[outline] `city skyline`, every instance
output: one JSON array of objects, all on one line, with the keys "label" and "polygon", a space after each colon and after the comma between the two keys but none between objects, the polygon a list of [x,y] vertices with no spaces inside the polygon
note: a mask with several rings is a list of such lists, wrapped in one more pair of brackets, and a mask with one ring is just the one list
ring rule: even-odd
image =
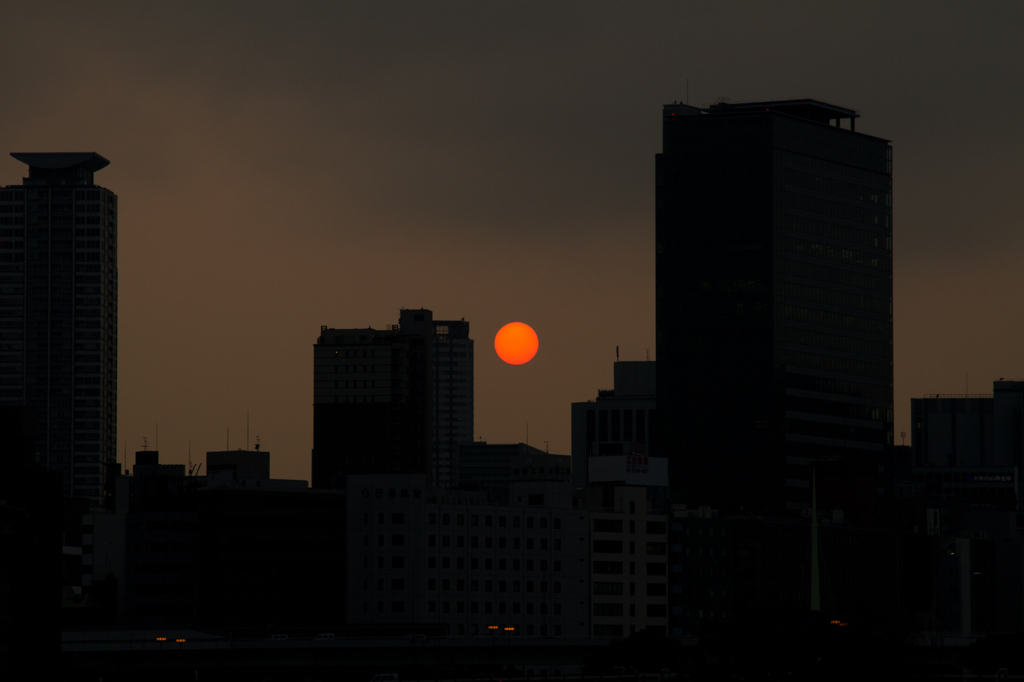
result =
[{"label": "city skyline", "polygon": [[[121,198],[118,455],[155,441],[157,423],[164,462],[185,462],[189,443],[199,451],[220,448],[228,428],[239,445],[248,411],[252,430],[275,454],[274,477],[309,479],[312,368],[308,351],[320,326],[383,326],[398,307],[431,308],[439,319],[469,319],[482,349],[475,361],[476,434],[492,442],[509,442],[550,440],[552,452],[569,452],[569,406],[611,386],[611,360],[618,345],[624,360],[654,359],[654,154],[660,150],[660,108],[675,99],[701,105],[729,95],[735,101],[813,97],[861,110],[859,132],[894,140],[895,443],[909,427],[910,398],[926,393],[987,392],[993,379],[1024,375],[1012,342],[1023,329],[1011,313],[1024,286],[1011,264],[1024,245],[1014,233],[1021,170],[1013,163],[1022,138],[1015,122],[1023,57],[1014,36],[1024,16],[1015,5],[960,10],[911,5],[882,19],[870,10],[749,9],[739,18],[723,10],[652,9],[627,15],[613,5],[596,5],[584,16],[564,5],[437,12],[304,8],[282,29],[277,12],[260,5],[239,22],[229,7],[161,13],[68,10],[46,18],[23,7],[13,10],[14,33],[1,49],[14,68],[4,76],[7,151],[94,150],[112,161],[101,181]],[[525,367],[505,367],[490,349],[499,326],[517,318],[534,326],[542,340],[539,356]],[[0,185],[19,184],[25,166],[3,154],[0,160]],[[67,39],[47,55],[35,55],[29,45],[44,30]],[[88,34],[103,37],[82,62],[69,59]],[[380,40],[340,40],[361,29]]]}]

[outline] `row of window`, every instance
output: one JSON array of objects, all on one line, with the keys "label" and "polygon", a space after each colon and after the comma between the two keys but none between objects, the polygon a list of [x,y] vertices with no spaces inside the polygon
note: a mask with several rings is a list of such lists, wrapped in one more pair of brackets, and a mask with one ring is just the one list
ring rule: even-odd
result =
[{"label": "row of window", "polygon": [[860,183],[850,182],[824,176],[819,173],[805,172],[786,167],[782,167],[776,170],[776,178],[779,183],[876,205],[891,207],[891,192],[882,190],[876,182],[871,188]]},{"label": "row of window", "polygon": [[851,330],[888,338],[892,337],[892,322],[883,320],[866,318],[827,311],[788,305],[783,305],[783,312],[784,319],[796,322]]},{"label": "row of window", "polygon": [[[616,554],[624,554],[624,545],[623,541],[602,540],[593,540],[593,550],[595,553]],[[646,554],[651,555],[662,555],[666,554],[666,543],[660,542],[646,542]],[[635,541],[629,541],[629,554],[636,554]]]},{"label": "row of window", "polygon": [[[509,544],[506,537],[500,535],[497,539],[497,549],[507,549]],[[536,544],[539,550],[549,550],[548,538],[540,538]],[[483,548],[490,549],[494,547],[494,538],[490,536],[484,536]],[[479,536],[469,536],[469,548],[476,548],[480,547]],[[466,536],[455,536],[456,548],[464,548],[466,544]],[[516,551],[521,548],[521,538],[512,536],[511,549]],[[561,539],[554,537],[549,545],[552,550],[561,550]],[[525,550],[535,550],[535,538],[525,538]],[[452,547],[451,536],[445,535],[440,537],[442,547]],[[427,545],[431,547],[437,547],[437,535],[429,535]]]},{"label": "row of window", "polygon": [[879,276],[791,259],[784,259],[779,267],[781,273],[809,279],[824,281],[830,283],[882,292],[888,296],[892,297],[892,287],[891,272],[886,276]]},{"label": "row of window", "polygon": [[883,358],[891,361],[893,350],[891,342],[869,340],[842,335],[832,334],[788,326],[784,330],[783,341],[796,344]]},{"label": "row of window", "polygon": [[891,177],[882,173],[868,171],[848,165],[837,163],[820,158],[777,149],[775,153],[775,159],[786,164],[792,164],[835,175],[849,178],[859,183],[877,188],[883,191],[890,191],[892,186]]},{"label": "row of window", "polygon": [[[593,615],[596,617],[620,617],[624,615],[624,604],[620,603],[593,603]],[[648,604],[646,607],[646,616],[651,617],[662,618],[667,617],[667,605],[661,604]],[[636,604],[629,604],[629,613],[630,617],[636,617]]]},{"label": "row of window", "polygon": [[[593,595],[624,595],[624,583],[620,582],[595,582],[593,584]],[[646,583],[646,596],[667,596],[667,583]],[[635,596],[636,592],[636,583],[629,583],[629,596]]]},{"label": "row of window", "polygon": [[[593,561],[593,570],[594,574],[608,575],[622,575],[624,571],[624,562],[618,561]],[[646,575],[651,576],[662,576],[667,575],[667,564],[660,562],[648,562],[646,565]],[[629,575],[635,575],[635,562],[629,562]]]},{"label": "row of window", "polygon": [[[439,582],[441,591],[465,591],[476,592],[481,591],[481,583],[485,592],[494,592],[497,585],[497,592],[506,592],[519,593],[523,590],[527,593],[548,593],[549,584],[545,581],[506,581],[450,579],[431,579],[427,581],[427,591],[437,591]],[[391,578],[391,590],[405,590],[405,580],[401,578]],[[552,594],[559,594],[562,590],[562,582],[555,581],[550,584]],[[385,585],[385,579],[378,578],[377,590],[383,590]],[[364,590],[368,589],[369,582],[364,579]]]},{"label": "row of window", "polygon": [[[520,528],[522,522],[527,529],[533,529],[535,525],[535,518],[531,516],[521,517],[515,515],[508,517],[501,515],[496,516],[469,514],[468,519],[469,526],[479,526],[482,518],[484,527],[492,527],[497,519],[497,527],[506,527],[510,524],[512,528]],[[461,526],[466,525],[467,515],[461,514],[455,514],[455,525]],[[539,529],[548,529],[548,517],[542,516],[536,519]],[[443,513],[441,517],[441,525],[451,525],[453,514]],[[428,513],[428,525],[436,525],[438,514],[434,513]],[[561,529],[561,517],[555,517],[551,520],[553,529]]]},{"label": "row of window", "polygon": [[[549,561],[545,559],[538,560],[530,559],[523,560],[499,558],[497,562],[498,570],[503,571],[507,570],[511,560],[511,571],[521,571],[525,565],[525,571],[533,571],[537,566],[539,571],[544,572],[548,571]],[[469,560],[469,570],[480,570],[481,558],[472,556]],[[466,557],[455,557],[455,570],[466,570]],[[491,558],[483,558],[483,570],[494,570],[495,560]],[[452,569],[452,562],[450,557],[441,557],[441,569]],[[404,560],[400,557],[392,557],[392,568],[404,568]],[[550,564],[553,571],[558,572],[562,570],[562,560],[552,560]],[[427,557],[427,565],[428,569],[437,569],[437,557]],[[384,557],[378,557],[378,569],[384,568]],[[369,569],[370,559],[364,556],[363,567]]]},{"label": "row of window", "polygon": [[787,282],[783,282],[779,287],[782,297],[806,300],[822,304],[840,306],[888,316],[892,315],[892,299],[873,296],[865,296],[829,289],[825,289]]},{"label": "row of window", "polygon": [[[548,604],[543,602],[536,605],[531,602],[499,602],[495,603],[489,602],[484,602],[440,601],[440,613],[466,613],[468,608],[468,613],[473,614],[482,613],[487,614],[536,615],[549,615]],[[550,615],[562,615],[561,604],[556,603],[551,605]],[[437,613],[438,602],[428,600],[427,609],[429,613]],[[528,631],[528,635],[532,633]]]},{"label": "row of window", "polygon": [[892,261],[891,256],[883,256],[827,244],[817,243],[794,237],[782,236],[780,240],[781,249],[786,252],[865,267],[876,268],[890,272],[892,271]]},{"label": "row of window", "polygon": [[825,371],[869,377],[887,381],[891,381],[892,375],[892,364],[875,363],[827,355],[808,353],[785,349],[780,352],[780,360],[783,364]]},{"label": "row of window", "polygon": [[[624,527],[622,519],[593,519],[593,528],[594,532],[612,533],[622,533]],[[648,534],[662,535],[666,534],[666,523],[661,521],[646,521],[646,530]],[[635,533],[635,522],[630,520],[630,532]]]}]

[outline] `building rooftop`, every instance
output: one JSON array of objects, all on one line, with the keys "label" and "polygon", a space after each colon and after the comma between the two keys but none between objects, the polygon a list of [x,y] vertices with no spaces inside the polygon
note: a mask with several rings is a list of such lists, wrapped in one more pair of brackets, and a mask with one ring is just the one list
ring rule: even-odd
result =
[{"label": "building rooftop", "polygon": [[709,106],[705,109],[678,103],[664,105],[664,118],[688,115],[734,113],[745,113],[759,111],[774,111],[817,122],[827,124],[834,120],[848,119],[852,121],[861,115],[855,110],[813,99],[796,99],[737,103],[719,102]]},{"label": "building rooftop", "polygon": [[76,166],[83,166],[87,171],[95,172],[109,165],[110,161],[95,152],[71,152],[69,153],[11,153],[12,157],[34,168],[50,170],[70,168]]}]

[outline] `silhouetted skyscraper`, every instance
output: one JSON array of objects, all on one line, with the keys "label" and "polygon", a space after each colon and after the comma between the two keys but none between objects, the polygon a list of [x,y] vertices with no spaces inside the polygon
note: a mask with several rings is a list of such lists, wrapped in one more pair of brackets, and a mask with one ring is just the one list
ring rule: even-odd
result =
[{"label": "silhouetted skyscraper", "polygon": [[324,326],[314,348],[314,439],[312,455],[312,488],[343,488],[348,474],[419,473],[433,479],[433,340],[434,326],[431,310],[404,310],[400,311],[400,323],[385,329],[330,329]]},{"label": "silhouetted skyscraper", "polygon": [[660,452],[669,457],[673,498],[688,505],[708,504],[727,512],[741,508],[779,514],[796,513],[810,504],[810,463],[820,459],[837,460],[842,479],[872,493],[878,452],[892,441],[892,328],[891,149],[888,141],[854,132],[855,111],[811,100],[714,105],[705,110],[678,104],[663,107],[664,147],[656,162],[657,190],[656,246],[657,390]]},{"label": "silhouetted skyscraper", "polygon": [[41,463],[61,471],[65,496],[88,498],[96,505],[101,501],[105,465],[116,462],[117,364],[117,197],[110,191],[93,183],[93,174],[110,163],[101,155],[90,153],[12,153],[13,157],[29,165],[29,175],[21,186],[6,186],[0,193],[0,404],[34,406],[37,424],[36,447]]},{"label": "silhouetted skyscraper", "polygon": [[433,339],[434,377],[434,436],[433,441],[435,486],[447,488],[454,484],[458,476],[456,469],[456,444],[473,442],[474,436],[474,358],[473,341],[469,337],[469,323],[464,320],[441,321],[435,319]]}]

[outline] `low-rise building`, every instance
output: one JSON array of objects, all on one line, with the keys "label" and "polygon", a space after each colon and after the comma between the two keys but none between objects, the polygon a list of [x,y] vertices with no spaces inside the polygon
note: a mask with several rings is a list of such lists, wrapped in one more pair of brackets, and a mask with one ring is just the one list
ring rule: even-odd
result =
[{"label": "low-rise building", "polygon": [[589,630],[588,568],[589,513],[574,505],[570,483],[549,481],[514,481],[509,484],[509,505],[488,504],[486,493],[428,488],[424,475],[368,475],[348,477],[347,554],[347,622],[373,624],[446,624],[450,636],[587,637]]}]

